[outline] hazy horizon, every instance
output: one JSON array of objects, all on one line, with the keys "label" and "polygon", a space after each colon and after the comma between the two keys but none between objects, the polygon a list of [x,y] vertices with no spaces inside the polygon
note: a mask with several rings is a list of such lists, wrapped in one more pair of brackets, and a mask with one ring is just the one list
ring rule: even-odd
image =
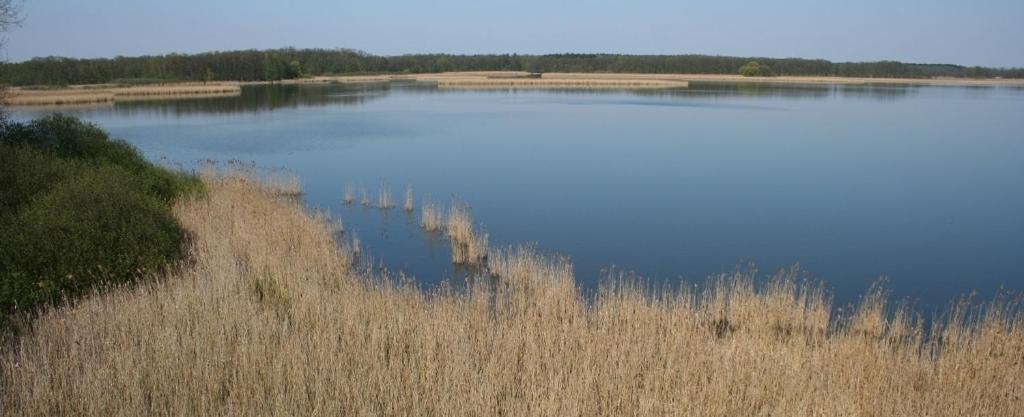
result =
[{"label": "hazy horizon", "polygon": [[789,0],[778,3],[682,4],[658,0],[631,2],[586,0],[571,4],[548,4],[534,0],[523,2],[498,1],[485,3],[456,0],[433,5],[403,0],[382,4],[342,4],[320,1],[289,5],[266,1],[227,0],[213,4],[188,0],[173,3],[146,1],[124,5],[110,0],[58,0],[50,1],[26,0],[22,5],[23,24],[9,33],[4,57],[15,63],[43,55],[84,58],[192,53],[243,49],[300,48],[350,48],[385,56],[419,53],[481,54],[611,53],[647,55],[701,54],[705,55],[824,59],[837,62],[886,60],[996,67],[1024,67],[1024,49],[1017,44],[1024,36],[1024,3],[1007,0],[926,2],[914,0],[895,5],[873,0],[867,3],[822,5],[802,0]]}]

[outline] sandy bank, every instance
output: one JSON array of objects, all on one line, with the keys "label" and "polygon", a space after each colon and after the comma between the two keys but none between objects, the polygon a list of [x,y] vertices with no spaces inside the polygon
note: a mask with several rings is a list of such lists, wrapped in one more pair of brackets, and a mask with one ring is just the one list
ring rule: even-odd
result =
[{"label": "sandy bank", "polygon": [[103,85],[71,86],[66,88],[44,89],[14,88],[8,91],[8,96],[4,98],[3,103],[8,105],[29,106],[97,104],[130,101],[224,96],[240,95],[241,87],[236,83],[197,84],[193,83],[180,83],[178,84],[167,84],[123,87]]},{"label": "sandy bank", "polygon": [[916,79],[910,78],[881,78],[847,77],[801,76],[748,77],[737,75],[709,74],[650,74],[628,73],[544,73],[542,79],[609,79],[622,80],[626,79],[639,80],[670,80],[692,82],[729,82],[762,83],[815,84],[895,84],[928,85],[979,86],[1017,86],[1024,87],[1024,79],[981,79],[947,78]]}]

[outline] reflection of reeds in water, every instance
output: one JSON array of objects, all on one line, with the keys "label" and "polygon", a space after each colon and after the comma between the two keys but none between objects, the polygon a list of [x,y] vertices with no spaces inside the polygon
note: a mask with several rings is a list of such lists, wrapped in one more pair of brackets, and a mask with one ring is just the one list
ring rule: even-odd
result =
[{"label": "reflection of reeds in water", "polygon": [[422,204],[421,211],[421,220],[420,224],[423,229],[431,232],[440,230],[443,225],[443,218],[440,209],[432,202],[427,201]]},{"label": "reflection of reeds in water", "polygon": [[354,190],[352,184],[346,184],[343,198],[344,204],[348,205],[352,204],[354,200]]},{"label": "reflection of reeds in water", "polygon": [[386,184],[382,184],[379,189],[378,194],[378,203],[377,207],[381,209],[390,209],[394,207],[391,191],[390,187]]},{"label": "reflection of reeds in water", "polygon": [[404,212],[412,212],[414,208],[413,191],[412,187],[410,184],[406,187],[403,208]]},{"label": "reflection of reeds in water", "polygon": [[251,180],[204,176],[208,192],[201,198],[176,203],[173,214],[192,235],[189,261],[143,283],[105,289],[78,301],[41,309],[23,334],[0,345],[0,414],[13,416],[112,415],[206,415],[518,415],[857,416],[1019,416],[1024,408],[1024,316],[1019,298],[999,298],[986,305],[955,304],[926,328],[911,312],[888,305],[882,292],[873,288],[859,305],[837,314],[821,285],[804,282],[787,270],[756,286],[752,271],[722,274],[701,287],[657,292],[622,276],[606,281],[592,297],[577,290],[571,262],[519,247],[492,251],[487,263],[495,279],[473,283],[465,292],[441,291],[426,296],[413,284],[373,278],[353,264],[352,252],[339,249],[328,229],[295,200],[278,198]]},{"label": "reflection of reeds in water", "polygon": [[357,257],[361,255],[361,242],[359,237],[357,233],[353,232],[351,235],[351,245],[350,249],[352,254]]}]

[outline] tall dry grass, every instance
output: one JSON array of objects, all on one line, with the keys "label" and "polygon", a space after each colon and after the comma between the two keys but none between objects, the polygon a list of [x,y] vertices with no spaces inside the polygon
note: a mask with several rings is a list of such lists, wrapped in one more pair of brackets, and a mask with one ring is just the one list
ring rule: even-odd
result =
[{"label": "tall dry grass", "polygon": [[423,229],[429,232],[438,231],[442,229],[443,225],[443,218],[440,210],[434,202],[427,201],[422,204],[421,211],[421,222],[420,224]]},{"label": "tall dry grass", "polygon": [[360,201],[362,206],[367,207],[369,207],[370,204],[369,195],[365,188],[361,188],[360,191],[361,197]]},{"label": "tall dry grass", "polygon": [[403,210],[408,213],[412,212],[414,208],[414,203],[413,190],[411,185],[407,185],[404,196]]},{"label": "tall dry grass", "polygon": [[250,181],[227,177],[206,177],[210,189],[206,199],[181,202],[174,211],[192,234],[191,261],[152,283],[110,290],[67,306],[42,312],[23,336],[6,344],[0,352],[0,414],[21,416],[202,415],[276,416],[281,415],[617,416],[630,415],[745,416],[1020,416],[1024,408],[1024,319],[1016,302],[995,302],[983,310],[956,306],[928,332],[905,311],[893,313],[881,292],[872,290],[857,309],[836,317],[821,286],[802,283],[786,271],[761,287],[744,271],[717,277],[701,290],[652,293],[626,278],[609,281],[590,301],[579,295],[569,260],[544,256],[528,247],[494,249],[486,261],[493,278],[475,280],[464,292],[444,288],[431,293],[352,269],[352,254],[340,247],[324,225],[292,199],[284,199]]},{"label": "tall dry grass", "polygon": [[344,204],[349,205],[353,203],[354,199],[354,187],[350,184],[346,184],[343,196],[343,200]]},{"label": "tall dry grass", "polygon": [[488,236],[485,232],[475,229],[469,208],[466,204],[453,201],[448,213],[446,228],[451,246],[453,264],[477,264],[481,262],[487,257],[488,247]]},{"label": "tall dry grass", "polygon": [[378,193],[378,203],[377,207],[383,209],[390,209],[394,207],[394,203],[393,200],[390,186],[386,184],[382,184],[379,188]]}]

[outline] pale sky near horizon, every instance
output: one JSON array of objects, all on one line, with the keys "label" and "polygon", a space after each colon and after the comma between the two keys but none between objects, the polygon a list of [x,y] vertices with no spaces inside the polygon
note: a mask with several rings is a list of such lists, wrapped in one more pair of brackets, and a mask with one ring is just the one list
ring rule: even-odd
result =
[{"label": "pale sky near horizon", "polygon": [[855,2],[797,0],[700,2],[653,0],[501,1],[475,0],[301,1],[241,0],[198,1],[110,0],[22,0],[23,24],[6,35],[7,45],[1,56],[15,62],[39,56],[104,57],[278,47],[354,48],[381,55],[413,53],[521,53],[595,52],[640,54],[702,54],[748,56],[821,58],[837,61],[891,60],[1003,67],[1024,67],[1024,0],[866,0]]}]

